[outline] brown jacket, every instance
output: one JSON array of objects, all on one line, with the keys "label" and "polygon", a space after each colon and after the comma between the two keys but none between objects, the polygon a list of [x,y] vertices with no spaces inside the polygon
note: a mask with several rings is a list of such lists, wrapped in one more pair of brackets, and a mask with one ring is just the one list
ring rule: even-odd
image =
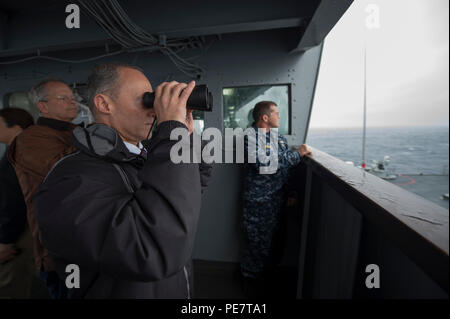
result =
[{"label": "brown jacket", "polygon": [[76,149],[71,143],[72,130],[76,126],[71,123],[42,117],[37,120],[37,125],[32,126],[23,131],[13,142],[8,149],[8,158],[10,162],[14,167],[24,196],[27,208],[27,218],[30,228],[33,240],[33,250],[36,270],[52,271],[53,269],[48,253],[39,241],[39,228],[35,218],[33,200],[34,195],[53,166],[58,160],[67,155],[74,152]]}]

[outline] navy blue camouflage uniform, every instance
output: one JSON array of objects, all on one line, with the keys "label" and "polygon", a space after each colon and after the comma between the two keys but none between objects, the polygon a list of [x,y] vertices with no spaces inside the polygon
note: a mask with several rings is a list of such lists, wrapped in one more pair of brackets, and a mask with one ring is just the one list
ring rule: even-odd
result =
[{"label": "navy blue camouflage uniform", "polygon": [[[266,269],[269,263],[270,251],[273,235],[278,223],[283,201],[283,187],[288,180],[290,167],[291,168],[299,164],[301,157],[297,150],[290,150],[285,137],[278,133],[278,168],[274,174],[260,174],[260,168],[264,166],[269,166],[270,163],[261,163],[257,158],[255,163],[249,163],[247,155],[253,149],[249,148],[251,139],[246,136],[245,141],[245,160],[246,158],[244,178],[243,213],[244,248],[241,265],[241,272],[244,277],[255,278],[259,278]],[[269,155],[269,152],[274,152],[274,145],[270,143],[270,132],[266,132],[266,154]],[[252,125],[256,132],[256,141],[258,140],[258,130],[255,124]],[[256,142],[256,152],[258,150],[258,143]]]}]

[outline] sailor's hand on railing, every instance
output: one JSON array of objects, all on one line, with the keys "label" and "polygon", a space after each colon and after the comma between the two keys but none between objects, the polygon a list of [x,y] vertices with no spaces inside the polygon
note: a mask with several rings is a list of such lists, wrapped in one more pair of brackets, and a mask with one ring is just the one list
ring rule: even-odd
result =
[{"label": "sailor's hand on railing", "polygon": [[302,156],[309,155],[311,154],[311,149],[307,146],[309,145],[303,144],[298,148],[298,151],[301,157]]}]

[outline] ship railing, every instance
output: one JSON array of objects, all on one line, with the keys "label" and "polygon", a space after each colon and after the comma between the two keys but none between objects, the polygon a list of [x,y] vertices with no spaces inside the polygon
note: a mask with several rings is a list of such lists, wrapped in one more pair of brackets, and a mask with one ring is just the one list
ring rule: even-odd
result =
[{"label": "ship railing", "polygon": [[421,197],[338,159],[317,149],[313,149],[312,155],[304,158],[303,162],[294,173],[300,196],[297,205],[299,216],[298,248],[295,253],[298,261],[297,298],[448,298],[449,270],[449,211]]}]

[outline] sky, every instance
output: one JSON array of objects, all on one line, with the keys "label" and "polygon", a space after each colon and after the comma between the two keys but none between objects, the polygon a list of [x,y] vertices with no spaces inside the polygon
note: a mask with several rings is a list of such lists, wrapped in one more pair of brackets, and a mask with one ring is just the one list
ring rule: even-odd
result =
[{"label": "sky", "polygon": [[449,126],[449,0],[355,0],[351,6],[325,39],[320,69],[310,123],[310,127],[361,127],[363,122],[364,80],[364,48],[366,48],[367,74],[367,127],[428,126]]}]

